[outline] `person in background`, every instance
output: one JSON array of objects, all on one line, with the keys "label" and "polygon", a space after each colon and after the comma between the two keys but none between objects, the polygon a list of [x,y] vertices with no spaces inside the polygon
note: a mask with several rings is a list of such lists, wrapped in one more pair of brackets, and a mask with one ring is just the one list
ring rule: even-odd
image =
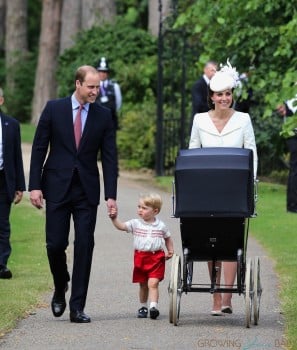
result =
[{"label": "person in background", "polygon": [[203,74],[194,84],[192,88],[192,118],[193,118],[195,114],[200,113],[207,112],[209,109],[207,96],[208,94],[208,86],[211,78],[212,78],[216,71],[218,67],[216,62],[210,60],[205,64]]},{"label": "person in background", "polygon": [[100,81],[100,87],[98,96],[96,100],[97,103],[110,109],[112,113],[113,123],[114,121],[115,130],[119,129],[118,117],[118,113],[122,105],[122,97],[121,90],[119,84],[109,78],[110,69],[107,61],[105,57],[102,57],[99,62],[97,69],[99,73]]},{"label": "person in background", "polygon": [[[148,307],[147,302],[150,300],[149,310],[151,319],[156,319],[159,315],[158,305],[159,293],[158,287],[160,281],[164,280],[165,268],[165,260],[170,258],[174,255],[173,242],[169,231],[164,223],[156,217],[160,212],[162,204],[162,198],[157,194],[151,193],[140,196],[138,204],[138,214],[139,218],[130,220],[122,223],[117,217],[116,209],[113,209],[111,219],[115,227],[120,230],[133,234],[134,238],[134,260],[133,283],[139,283],[139,297],[141,306],[138,312],[138,318],[147,318],[148,312]],[[163,251],[166,245],[167,254]]]},{"label": "person in background", "polygon": [[51,303],[52,311],[55,317],[59,317],[64,313],[66,306],[65,296],[70,278],[67,265],[66,249],[69,243],[69,236],[71,216],[74,224],[74,249],[70,303],[70,321],[77,323],[87,323],[91,321],[90,317],[84,313],[89,282],[94,244],[94,233],[100,196],[100,186],[97,156],[100,150],[102,164],[105,198],[109,216],[112,208],[116,208],[117,182],[117,158],[115,134],[110,110],[102,107],[95,103],[99,88],[99,75],[95,67],[89,66],[80,66],[75,73],[75,92],[70,96],[55,100],[48,101],[40,117],[33,142],[30,169],[29,187],[31,203],[37,208],[42,208],[46,199],[46,248],[55,288]]},{"label": "person in background", "polygon": [[[289,137],[286,141],[288,149],[290,154],[289,167],[289,173],[287,185],[287,211],[293,213],[297,213],[297,132],[295,136]],[[297,95],[295,98],[285,101],[284,103],[277,106],[277,111],[280,116],[284,118],[289,117],[296,113],[297,109]]]},{"label": "person in background", "polygon": [[[9,220],[12,203],[17,204],[22,200],[23,193],[26,189],[22,156],[20,128],[18,121],[11,117],[4,114],[0,109],[0,279],[8,279],[12,278],[12,271],[6,266],[12,250],[10,242],[11,229]],[[3,90],[0,86],[0,107],[4,104],[4,95]]]},{"label": "person in background", "polygon": [[[249,114],[236,111],[232,108],[233,104],[233,94],[239,79],[236,69],[232,67],[227,60],[227,64],[217,71],[210,81],[208,97],[209,111],[204,113],[197,113],[194,117],[189,145],[189,148],[212,147],[235,147],[251,149],[253,151],[254,165],[254,176],[256,179],[257,167],[257,152],[255,138],[252,123]],[[224,293],[223,296],[219,293],[214,293],[213,298],[213,306],[211,314],[215,316],[233,312],[231,301],[232,293]],[[225,285],[231,288],[234,284],[237,267],[237,262],[223,262],[224,277]],[[222,263],[218,262],[217,284],[220,285],[221,271]],[[208,263],[210,275],[212,270],[212,262]]]}]

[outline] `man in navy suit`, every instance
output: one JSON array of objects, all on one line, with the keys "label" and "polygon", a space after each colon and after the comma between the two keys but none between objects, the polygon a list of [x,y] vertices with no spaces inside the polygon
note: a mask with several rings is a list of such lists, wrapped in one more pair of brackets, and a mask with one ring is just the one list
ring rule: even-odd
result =
[{"label": "man in navy suit", "polygon": [[217,69],[217,63],[214,61],[208,61],[205,65],[203,74],[194,84],[192,88],[192,118],[193,118],[195,114],[199,113],[208,112],[210,109],[208,105],[207,99],[208,93],[208,85],[210,80],[215,73]]},{"label": "man in navy suit", "polygon": [[[10,237],[11,231],[9,218],[11,209],[11,205],[14,201],[15,205],[20,202],[22,198],[24,189],[26,189],[25,184],[21,145],[20,127],[17,120],[4,114],[0,111],[0,278],[5,279],[9,279],[13,276],[11,272],[7,267],[7,263],[11,252]],[[4,97],[2,88],[0,88],[0,107],[4,102]]]},{"label": "man in navy suit", "polygon": [[[99,74],[93,66],[82,66],[77,69],[75,77],[75,90],[72,96],[47,102],[39,120],[32,147],[30,170],[29,187],[31,203],[38,208],[42,208],[44,199],[46,200],[46,244],[48,259],[54,282],[55,289],[51,304],[54,316],[59,317],[64,313],[66,307],[65,294],[68,288],[69,275],[65,253],[68,243],[71,215],[73,219],[75,233],[71,293],[69,304],[71,322],[82,323],[90,322],[90,317],[84,313],[90,274],[94,241],[94,233],[100,196],[99,172],[97,162],[99,150],[102,164],[104,183],[104,196],[107,203],[108,215],[116,206],[117,182],[117,154],[114,128],[110,110],[95,103],[99,90]],[[78,112],[81,108],[81,138],[77,146],[75,137],[74,126]]]}]

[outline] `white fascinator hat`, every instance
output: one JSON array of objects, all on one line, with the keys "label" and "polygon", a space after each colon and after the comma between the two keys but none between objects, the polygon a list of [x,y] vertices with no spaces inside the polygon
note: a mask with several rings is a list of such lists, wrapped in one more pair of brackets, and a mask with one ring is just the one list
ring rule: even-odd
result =
[{"label": "white fascinator hat", "polygon": [[239,74],[236,69],[236,68],[231,65],[229,61],[229,59],[227,59],[227,64],[225,65],[220,65],[221,68],[214,75],[211,79],[209,85],[210,90],[214,92],[220,92],[229,89],[233,89],[240,85]]}]

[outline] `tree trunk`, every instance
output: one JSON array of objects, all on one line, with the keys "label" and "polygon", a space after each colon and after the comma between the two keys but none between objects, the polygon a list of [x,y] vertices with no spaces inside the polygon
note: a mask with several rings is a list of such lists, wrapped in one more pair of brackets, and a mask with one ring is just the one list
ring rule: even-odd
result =
[{"label": "tree trunk", "polygon": [[[159,32],[160,11],[161,9],[162,15],[162,20],[164,20],[168,15],[170,10],[170,6],[171,0],[149,0],[148,9],[149,18],[148,21],[148,29],[149,31],[152,35],[157,37]],[[160,1],[162,6],[160,7]]]},{"label": "tree trunk", "polygon": [[77,34],[81,29],[81,6],[82,8],[81,0],[63,0],[62,19],[61,29],[60,46],[60,54],[64,53],[64,50],[71,47],[74,43],[74,39]]},{"label": "tree trunk", "polygon": [[84,0],[84,6],[82,6],[82,29],[89,29],[93,26],[100,26],[106,23],[112,23],[116,15],[116,9],[115,0]]},{"label": "tree trunk", "polygon": [[103,25],[105,23],[112,23],[116,15],[116,7],[115,0],[64,0],[63,3],[60,48],[60,54],[62,54],[65,50],[73,45],[75,37],[79,31],[89,29],[93,26]]},{"label": "tree trunk", "polygon": [[62,6],[63,0],[43,0],[41,27],[41,31],[39,45],[39,52],[37,68],[35,79],[33,103],[32,108],[31,123],[37,123],[42,110],[48,100],[56,97],[57,84],[56,79],[57,60],[58,60],[60,38],[61,18]]},{"label": "tree trunk", "polygon": [[27,52],[28,47],[27,44],[27,0],[10,0],[6,2],[5,39],[5,47],[6,85],[12,95],[15,85],[15,81],[17,77],[15,73],[15,69],[18,64],[22,64],[22,62]]},{"label": "tree trunk", "polygon": [[0,54],[1,58],[3,53],[4,53],[5,43],[4,45],[5,35],[5,10],[6,12],[5,0],[0,0]]}]

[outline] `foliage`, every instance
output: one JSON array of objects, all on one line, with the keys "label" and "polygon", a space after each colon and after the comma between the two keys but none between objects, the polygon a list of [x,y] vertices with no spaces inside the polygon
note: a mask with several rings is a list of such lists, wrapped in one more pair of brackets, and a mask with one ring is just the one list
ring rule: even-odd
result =
[{"label": "foliage", "polygon": [[297,133],[297,114],[287,119],[283,125],[280,135],[286,138],[292,137],[296,135]]},{"label": "foliage", "polygon": [[119,157],[122,161],[122,165],[126,168],[154,168],[155,142],[155,130],[156,126],[155,119],[156,121],[155,111],[151,109],[152,102],[146,102],[141,105],[137,105],[135,109],[127,112],[121,122],[121,128],[118,132],[117,141],[119,152]]},{"label": "foliage", "polygon": [[35,75],[31,73],[35,71],[36,63],[36,55],[28,53],[27,56],[23,62],[23,64],[15,68],[16,72],[15,88],[12,95],[11,91],[6,91],[5,96],[5,105],[9,115],[11,115],[21,122],[29,122],[31,115],[31,101],[33,94]]},{"label": "foliage", "polygon": [[126,20],[130,21],[132,20],[136,28],[141,28],[145,30],[146,30],[148,25],[148,1],[146,0],[116,0],[117,15],[121,16],[125,16]]},{"label": "foliage", "polygon": [[272,171],[270,175],[269,174],[269,179],[274,182],[280,184],[286,185],[288,180],[288,175],[289,171],[288,169],[284,169],[286,170],[276,171],[277,170]]},{"label": "foliage", "polygon": [[133,24],[129,22],[124,18],[118,18],[115,25],[110,24],[103,27],[95,27],[90,30],[82,32],[77,38],[76,44],[65,52],[60,58],[58,71],[59,95],[63,95],[71,93],[74,87],[73,77],[76,68],[82,65],[87,64],[97,66],[99,59],[103,56],[107,58],[111,69],[110,76],[119,82],[124,93],[125,99],[131,103],[143,101],[145,88],[155,87],[156,57],[156,44],[155,39],[144,30],[135,28]]},{"label": "foliage", "polygon": [[258,174],[263,176],[268,175],[274,170],[278,170],[284,168],[283,155],[286,150],[284,140],[280,137],[279,133],[281,126],[280,122],[281,118],[276,114],[278,113],[273,113],[270,118],[263,118],[262,109],[257,105],[251,108],[250,112],[254,128],[257,145],[258,159]]},{"label": "foliage", "polygon": [[[258,122],[255,126],[257,137],[258,149],[266,166],[260,169],[267,173],[272,170],[267,155],[271,156],[271,150],[274,159],[280,158],[282,147],[278,147],[283,141],[276,131],[280,132],[281,124],[277,125],[274,112],[278,104],[295,95],[297,90],[296,79],[296,73],[297,59],[295,51],[297,40],[296,34],[297,30],[297,23],[296,8],[293,2],[273,0],[268,3],[258,0],[240,0],[231,5],[229,0],[211,1],[200,1],[196,0],[180,15],[176,23],[177,28],[186,28],[192,33],[192,39],[201,49],[201,53],[196,62],[202,71],[203,65],[209,58],[225,63],[228,56],[232,64],[241,72],[249,72],[249,82],[253,90],[253,97],[257,104],[253,111],[255,118]],[[264,122],[264,118],[273,120]],[[261,128],[265,123],[265,129]]]}]

